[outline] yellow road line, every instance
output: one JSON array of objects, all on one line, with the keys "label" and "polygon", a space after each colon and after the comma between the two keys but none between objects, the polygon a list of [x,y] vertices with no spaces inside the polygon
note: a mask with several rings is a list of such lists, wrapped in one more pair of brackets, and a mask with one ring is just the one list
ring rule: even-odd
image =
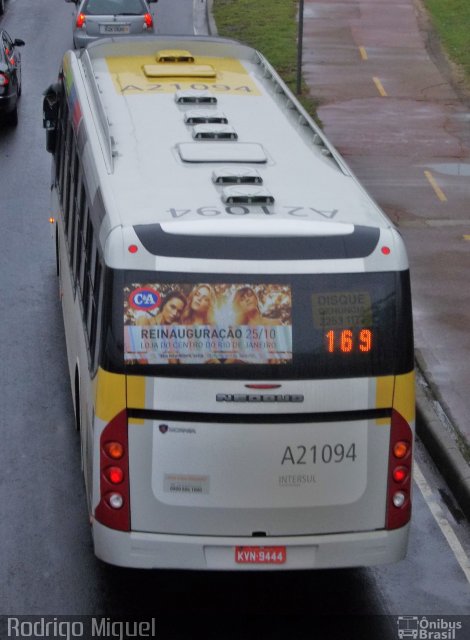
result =
[{"label": "yellow road line", "polygon": [[373,80],[379,93],[382,97],[386,97],[388,95],[387,94],[379,78],[375,77],[373,77]]},{"label": "yellow road line", "polygon": [[424,174],[425,176],[431,185],[434,190],[436,195],[441,202],[446,202],[447,198],[445,194],[442,190],[438,185],[431,172],[425,169]]},{"label": "yellow road line", "polygon": [[463,239],[467,241],[470,241],[470,235],[466,234],[464,236],[463,234]]},{"label": "yellow road line", "polygon": [[368,60],[368,55],[366,50],[365,47],[361,46],[359,48],[360,55],[363,61]]}]

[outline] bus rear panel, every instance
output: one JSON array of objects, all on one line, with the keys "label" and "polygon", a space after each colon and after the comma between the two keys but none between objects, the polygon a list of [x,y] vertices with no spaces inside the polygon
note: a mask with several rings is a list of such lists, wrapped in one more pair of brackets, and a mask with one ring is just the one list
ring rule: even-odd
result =
[{"label": "bus rear panel", "polygon": [[[309,274],[234,274],[116,271],[110,273],[111,293],[107,346],[98,380],[121,389],[127,411],[98,423],[96,445],[102,452],[119,421],[124,438],[123,477],[128,479],[120,508],[114,510],[109,498],[120,491],[120,484],[101,483],[95,492],[96,520],[93,524],[98,555],[109,562],[137,566],[181,567],[216,569],[279,568],[287,569],[378,564],[403,558],[410,516],[411,458],[413,419],[413,356],[408,272]],[[192,323],[184,311],[170,324],[158,324],[158,311],[171,296],[189,306],[194,291],[208,294],[212,314],[205,325]],[[253,325],[237,306],[242,295],[255,297],[259,312]],[[100,475],[105,477],[111,460],[104,453],[100,460]],[[110,544],[108,538],[116,516],[120,519]]]}]

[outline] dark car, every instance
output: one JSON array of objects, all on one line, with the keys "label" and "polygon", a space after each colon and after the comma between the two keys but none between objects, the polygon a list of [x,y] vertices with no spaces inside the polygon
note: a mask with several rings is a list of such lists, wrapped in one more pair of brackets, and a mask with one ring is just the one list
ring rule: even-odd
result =
[{"label": "dark car", "polygon": [[24,40],[18,39],[13,40],[4,29],[0,29],[0,121],[5,121],[10,124],[16,125],[18,121],[18,99],[21,94],[21,56],[18,48],[25,44]]}]

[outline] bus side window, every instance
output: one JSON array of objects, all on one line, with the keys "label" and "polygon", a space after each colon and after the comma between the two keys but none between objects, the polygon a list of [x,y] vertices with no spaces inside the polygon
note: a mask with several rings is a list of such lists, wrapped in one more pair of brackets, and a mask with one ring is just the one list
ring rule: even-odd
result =
[{"label": "bus side window", "polygon": [[65,99],[62,103],[59,124],[59,130],[60,144],[58,147],[58,156],[59,156],[56,173],[57,187],[60,195],[61,203],[63,205],[62,195],[63,197],[63,182],[66,148],[67,140],[66,142],[66,137],[68,118],[68,106]]},{"label": "bus side window", "polygon": [[77,255],[76,274],[77,284],[83,298],[84,286],[86,271],[86,261],[87,241],[91,242],[91,222],[89,216],[89,209],[86,200],[85,188],[82,182],[80,189],[80,202],[78,210],[79,214],[79,226],[77,242]]},{"label": "bus side window", "polygon": [[95,267],[89,295],[90,300],[88,314],[88,321],[87,326],[89,338],[90,358],[90,362],[93,366],[95,359],[95,355],[97,343],[98,313],[102,284],[102,273],[101,262],[97,251],[96,250],[95,261]]},{"label": "bus side window", "polygon": [[61,202],[64,213],[65,224],[67,232],[67,236],[69,241],[69,252],[70,250],[70,220],[69,197],[71,178],[70,174],[72,158],[72,142],[73,136],[71,124],[68,121],[67,125],[65,141],[65,153],[62,180],[62,197]]},{"label": "bus side window", "polygon": [[84,324],[88,332],[88,321],[90,298],[90,292],[92,289],[91,278],[92,268],[92,259],[96,252],[96,243],[92,227],[91,221],[89,216],[87,232],[86,243],[84,273],[84,278],[82,294],[83,316]]},{"label": "bus side window", "polygon": [[74,252],[73,259],[73,278],[75,289],[76,290],[79,281],[82,258],[83,246],[83,230],[85,222],[84,218],[86,210],[86,206],[84,188],[81,178],[81,171],[79,171],[79,176],[77,176],[77,184],[75,192],[75,204],[74,208],[75,224],[73,248]]},{"label": "bus side window", "polygon": [[58,186],[60,173],[62,155],[63,153],[63,147],[64,139],[63,135],[62,118],[62,114],[65,107],[65,103],[66,102],[62,101],[59,107],[58,115],[58,119],[56,127],[56,142],[54,154],[55,174],[53,179],[56,186]]},{"label": "bus side window", "polygon": [[69,241],[71,266],[74,284],[76,280],[76,269],[75,271],[78,237],[77,239],[78,231],[77,227],[79,223],[77,205],[78,179],[78,171],[79,167],[78,156],[73,135],[72,137],[71,163],[69,172],[70,178],[69,191],[69,195],[67,203],[68,207],[67,217],[68,221],[67,233]]}]

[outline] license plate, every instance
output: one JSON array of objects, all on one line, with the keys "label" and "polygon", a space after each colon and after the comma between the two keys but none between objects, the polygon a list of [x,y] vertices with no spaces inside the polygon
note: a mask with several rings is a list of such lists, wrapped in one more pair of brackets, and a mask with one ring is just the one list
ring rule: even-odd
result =
[{"label": "license plate", "polygon": [[131,31],[129,25],[100,25],[100,33],[107,33],[105,34],[114,33],[127,34]]},{"label": "license plate", "polygon": [[286,547],[282,546],[276,547],[250,547],[244,546],[235,548],[235,562],[238,564],[284,564],[286,561]]}]

